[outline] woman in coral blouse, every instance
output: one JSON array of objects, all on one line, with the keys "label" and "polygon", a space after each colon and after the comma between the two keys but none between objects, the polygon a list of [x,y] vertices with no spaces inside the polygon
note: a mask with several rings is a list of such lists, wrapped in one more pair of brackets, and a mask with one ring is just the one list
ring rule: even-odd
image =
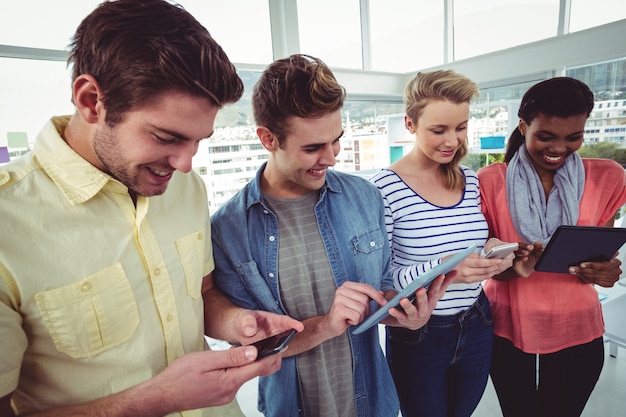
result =
[{"label": "woman in coral blouse", "polygon": [[625,170],[614,161],[601,159],[583,159],[575,152],[582,146],[585,123],[594,106],[594,95],[584,83],[568,77],[557,77],[539,83],[529,89],[523,97],[518,114],[520,124],[508,140],[505,162],[490,165],[478,171],[483,211],[492,235],[502,240],[522,243],[513,267],[485,283],[485,290],[490,301],[494,320],[494,342],[491,375],[504,416],[580,416],[600,374],[604,362],[603,323],[602,310],[594,284],[610,287],[618,280],[621,272],[619,259],[614,258],[607,262],[585,262],[570,269],[570,274],[536,272],[533,268],[543,248],[559,225],[612,226],[616,212],[626,201]]}]

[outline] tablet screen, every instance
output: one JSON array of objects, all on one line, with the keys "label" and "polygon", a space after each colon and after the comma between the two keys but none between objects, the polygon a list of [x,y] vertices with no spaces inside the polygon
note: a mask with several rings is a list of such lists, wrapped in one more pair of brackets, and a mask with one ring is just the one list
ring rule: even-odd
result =
[{"label": "tablet screen", "polygon": [[469,247],[461,251],[456,253],[443,262],[422,274],[390,300],[355,328],[352,334],[360,334],[385,318],[389,315],[388,310],[399,305],[401,299],[413,297],[415,292],[420,288],[424,287],[430,283],[441,274],[445,274],[451,271],[455,268],[466,258],[472,253],[476,251],[477,245],[474,244]]},{"label": "tablet screen", "polygon": [[559,226],[551,238],[537,262],[534,269],[542,272],[569,273],[568,268],[586,261],[599,262],[610,260],[626,241],[626,228],[582,226]]}]

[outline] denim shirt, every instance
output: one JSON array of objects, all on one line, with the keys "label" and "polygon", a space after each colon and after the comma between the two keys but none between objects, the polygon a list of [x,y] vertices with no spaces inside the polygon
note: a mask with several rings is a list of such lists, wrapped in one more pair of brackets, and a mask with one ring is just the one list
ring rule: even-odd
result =
[{"label": "denim shirt", "polygon": [[[280,295],[278,275],[278,256],[279,250],[277,217],[261,199],[260,180],[265,165],[258,170],[255,178],[217,211],[212,218],[212,234],[215,264],[214,282],[235,304],[247,308],[286,314]],[[380,191],[363,178],[329,170],[315,209],[315,213],[337,287],[348,281],[367,283],[378,289],[394,289],[390,271],[390,251],[385,227],[383,199]],[[348,328],[353,356],[354,386],[357,413],[358,417],[398,417],[399,405],[393,381],[379,343],[378,326],[374,326],[369,330],[359,335],[352,334],[353,327]],[[296,362],[297,355],[283,359],[281,369],[273,375],[259,378],[259,410],[267,416],[304,416]],[[372,301],[372,312],[378,305]]]}]

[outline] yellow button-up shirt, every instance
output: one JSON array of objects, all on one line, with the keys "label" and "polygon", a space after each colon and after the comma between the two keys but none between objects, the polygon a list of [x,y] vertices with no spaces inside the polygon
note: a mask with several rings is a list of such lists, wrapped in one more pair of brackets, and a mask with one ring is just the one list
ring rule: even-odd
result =
[{"label": "yellow button-up shirt", "polygon": [[[154,376],[183,354],[206,349],[203,320],[202,278],[214,269],[206,192],[203,181],[195,174],[175,173],[164,195],[138,198],[135,206],[125,186],[91,165],[72,150],[60,136],[70,118],[52,118],[38,136],[32,152],[0,169],[0,398],[14,391],[13,403],[20,414],[95,399],[126,389]],[[185,416],[242,415],[235,402],[229,406],[179,413]]]}]

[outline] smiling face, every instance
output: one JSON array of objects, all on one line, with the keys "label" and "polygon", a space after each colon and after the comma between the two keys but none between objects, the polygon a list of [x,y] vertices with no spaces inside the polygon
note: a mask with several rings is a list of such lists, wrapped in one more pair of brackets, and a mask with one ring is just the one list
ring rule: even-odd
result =
[{"label": "smiling face", "polygon": [[121,122],[112,127],[100,122],[96,128],[93,138],[94,165],[128,187],[131,195],[153,196],[164,193],[174,171],[189,172],[192,166],[192,157],[197,151],[200,140],[211,135],[218,108],[205,99],[178,92],[167,92],[141,107],[135,108],[125,114]]},{"label": "smiling face", "polygon": [[420,158],[429,160],[440,165],[450,163],[458,150],[467,139],[467,127],[469,115],[469,103],[456,103],[445,100],[431,100],[424,108],[415,124],[409,117],[405,118],[405,123],[408,130],[416,136],[415,150]]},{"label": "smiling face", "polygon": [[565,163],[566,158],[575,152],[582,146],[585,122],[588,116],[585,114],[563,118],[554,116],[549,116],[539,113],[528,125],[521,119],[519,126],[520,131],[525,138],[525,145],[534,166],[540,176],[544,174],[553,175],[555,171]]},{"label": "smiling face", "polygon": [[262,189],[271,195],[281,198],[295,198],[306,194],[311,191],[320,189],[324,184],[328,167],[334,166],[340,149],[340,139],[343,134],[341,113],[339,110],[317,118],[307,118],[293,117],[289,119],[289,130],[281,146],[276,137],[266,127],[258,127],[257,133],[265,148],[271,152],[268,163],[263,173]]}]

